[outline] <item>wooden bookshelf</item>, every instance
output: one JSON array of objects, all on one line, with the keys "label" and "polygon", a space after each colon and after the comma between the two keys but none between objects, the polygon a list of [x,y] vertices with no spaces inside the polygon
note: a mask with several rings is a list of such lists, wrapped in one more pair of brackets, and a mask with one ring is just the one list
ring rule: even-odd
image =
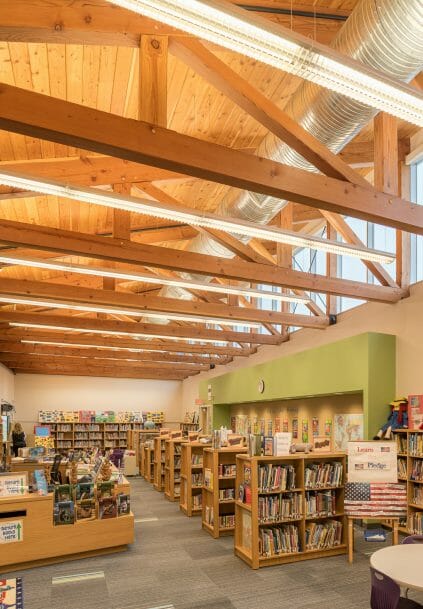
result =
[{"label": "wooden bookshelf", "polygon": [[181,480],[181,469],[182,445],[187,441],[179,437],[178,439],[168,439],[165,443],[165,497],[170,501],[175,501],[179,502],[180,498]]},{"label": "wooden bookshelf", "polygon": [[143,449],[143,453],[144,455],[142,465],[143,468],[141,474],[147,482],[154,483],[154,448],[149,442],[148,444],[144,444]]},{"label": "wooden bookshelf", "polygon": [[181,484],[180,509],[189,517],[202,514],[202,509],[203,464],[203,450],[211,445],[198,442],[182,443],[181,464]]},{"label": "wooden bookshelf", "polygon": [[[212,537],[217,538],[224,535],[234,535],[235,507],[235,501],[237,493],[235,483],[236,455],[239,453],[245,453],[248,449],[241,447],[220,448],[222,449],[205,448],[203,452],[203,479],[202,502],[202,526]],[[228,470],[231,465],[234,474],[228,475],[222,475],[222,469]],[[233,495],[232,499],[222,499],[219,495],[225,493]],[[226,525],[221,521],[227,519]]]},{"label": "wooden bookshelf", "polygon": [[54,440],[54,448],[57,450],[85,450],[98,448],[103,450],[108,449],[119,448],[124,449],[128,448],[128,433],[139,429],[142,423],[83,423],[59,422],[61,423],[39,423],[39,426],[45,427],[49,427]]},{"label": "wooden bookshelf", "polygon": [[[330,453],[325,454],[292,455],[281,457],[270,456],[254,457],[243,455],[237,455],[237,470],[236,483],[237,495],[235,505],[235,554],[254,569],[279,564],[347,553],[347,535],[346,518],[344,512],[344,487],[346,471],[346,453]],[[313,464],[327,464],[340,463],[342,467],[341,483],[335,485],[305,486],[305,471]],[[282,482],[276,490],[273,486],[260,487],[260,468],[271,465],[288,467],[296,473],[294,483],[289,490],[284,490]],[[338,537],[336,544],[325,548],[313,547],[319,544],[306,544],[307,530],[326,525],[337,531]],[[289,552],[273,554],[263,552],[266,543],[262,540],[269,539],[269,531],[278,530],[287,534],[291,543],[293,538],[298,538],[299,546],[292,544]],[[311,498],[325,491],[330,492],[331,504],[330,511],[310,511]],[[269,497],[273,499],[274,510],[269,514]],[[246,489],[243,495],[242,488]]]},{"label": "wooden bookshelf", "polygon": [[199,423],[187,422],[181,422],[179,425],[181,430],[184,437],[188,437],[189,432],[194,432],[199,430]]},{"label": "wooden bookshelf", "polygon": [[154,476],[153,485],[156,490],[163,493],[165,486],[165,443],[168,438],[165,436],[162,436],[154,438]]},{"label": "wooden bookshelf", "polygon": [[396,430],[394,432],[397,445],[398,477],[399,481],[406,482],[407,488],[407,517],[406,521],[400,521],[399,531],[405,534],[423,534],[423,430],[407,430]]},{"label": "wooden bookshelf", "polygon": [[136,461],[140,474],[143,475],[143,471],[144,447],[145,443],[150,441],[159,436],[161,430],[132,430],[128,431],[128,449],[135,450]]}]

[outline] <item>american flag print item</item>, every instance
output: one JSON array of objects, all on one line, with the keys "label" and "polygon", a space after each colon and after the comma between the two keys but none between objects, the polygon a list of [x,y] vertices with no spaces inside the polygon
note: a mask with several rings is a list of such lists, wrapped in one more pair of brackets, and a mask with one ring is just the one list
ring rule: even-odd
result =
[{"label": "american flag print item", "polygon": [[395,483],[360,483],[352,482],[345,485],[345,512],[350,516],[360,516],[365,517],[369,516],[400,517],[406,515],[407,511],[407,496],[406,485]]}]

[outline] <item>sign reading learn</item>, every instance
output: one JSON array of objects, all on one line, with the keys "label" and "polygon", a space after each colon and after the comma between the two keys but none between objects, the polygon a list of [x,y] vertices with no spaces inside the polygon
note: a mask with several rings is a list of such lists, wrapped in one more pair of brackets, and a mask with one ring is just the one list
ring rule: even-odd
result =
[{"label": "sign reading learn", "polygon": [[397,468],[397,448],[395,442],[372,441],[359,441],[355,442],[348,442],[348,482],[354,482],[395,483],[398,481]]},{"label": "sign reading learn", "polygon": [[15,520],[17,521],[12,521],[0,523],[0,544],[19,542],[23,540],[23,520]]}]

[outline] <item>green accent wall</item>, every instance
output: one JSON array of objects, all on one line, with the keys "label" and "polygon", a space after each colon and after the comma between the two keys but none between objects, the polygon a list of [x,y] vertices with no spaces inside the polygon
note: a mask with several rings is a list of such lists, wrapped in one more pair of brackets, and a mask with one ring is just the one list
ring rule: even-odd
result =
[{"label": "green accent wall", "polygon": [[[229,373],[200,382],[199,390],[200,396],[207,401],[208,386],[211,385],[213,408],[213,424],[214,428],[230,424],[230,404],[279,400],[312,396],[363,392],[364,425],[365,439],[371,438],[387,417],[387,405],[395,396],[396,340],[394,335],[375,333],[365,333],[339,341],[249,367],[244,367]],[[260,394],[258,390],[259,379],[264,379],[265,387],[264,393]]]}]

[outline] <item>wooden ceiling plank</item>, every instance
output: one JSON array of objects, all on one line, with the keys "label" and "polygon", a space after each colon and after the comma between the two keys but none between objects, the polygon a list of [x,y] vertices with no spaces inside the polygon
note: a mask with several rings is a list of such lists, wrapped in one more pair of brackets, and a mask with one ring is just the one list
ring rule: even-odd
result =
[{"label": "wooden ceiling plank", "polygon": [[71,376],[107,377],[118,378],[146,379],[159,380],[172,380],[181,381],[191,375],[187,372],[178,372],[166,371],[160,372],[153,370],[142,370],[123,368],[119,369],[112,367],[106,368],[83,366],[73,366],[69,364],[65,366],[62,364],[41,364],[29,362],[22,364],[11,363],[8,367],[17,373],[26,374],[62,375]]},{"label": "wooden ceiling plank", "polygon": [[295,289],[330,293],[341,296],[386,302],[394,302],[406,296],[408,292],[402,289],[368,284],[348,280],[325,277],[264,264],[260,264],[222,258],[162,247],[128,242],[123,243],[118,240],[17,222],[2,220],[0,224],[0,242],[7,244],[88,257],[169,269],[175,271],[198,273],[203,275],[220,277],[253,283],[261,283]]},{"label": "wooden ceiling plank", "polygon": [[312,173],[204,141],[143,122],[139,122],[27,91],[5,84],[0,84],[0,128],[82,148],[191,175],[236,187],[261,193],[391,226],[423,235],[423,208],[401,199],[333,178]]}]

